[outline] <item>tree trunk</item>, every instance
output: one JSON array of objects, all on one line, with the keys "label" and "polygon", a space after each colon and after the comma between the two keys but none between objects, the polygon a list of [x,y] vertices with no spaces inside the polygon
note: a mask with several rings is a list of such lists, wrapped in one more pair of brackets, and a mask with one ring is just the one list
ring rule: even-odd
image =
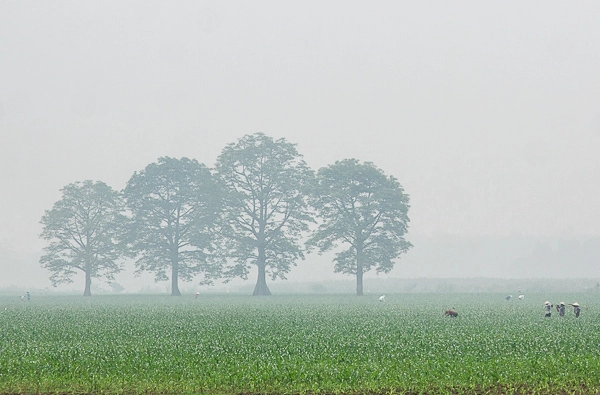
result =
[{"label": "tree trunk", "polygon": [[256,285],[252,296],[267,296],[272,295],[267,285],[266,280],[266,255],[264,247],[259,246],[258,250],[259,250],[257,262],[258,270],[258,276]]},{"label": "tree trunk", "polygon": [[357,265],[357,270],[356,277],[357,281],[356,286],[356,292],[357,296],[363,296],[363,272],[362,265]]},{"label": "tree trunk", "polygon": [[363,275],[362,252],[362,248],[357,248],[356,253],[357,266],[356,271],[356,281],[357,279],[356,288],[356,292],[357,296],[363,296]]},{"label": "tree trunk", "polygon": [[85,285],[84,296],[91,296],[91,274],[89,268],[85,273]]},{"label": "tree trunk", "polygon": [[181,296],[181,293],[178,287],[178,257],[177,253],[173,253],[172,256],[172,273],[171,277],[172,283],[172,289],[171,296]]},{"label": "tree trunk", "polygon": [[257,282],[255,288],[253,292],[253,296],[267,296],[271,295],[271,293],[266,283],[266,270],[265,265],[262,265],[258,267],[258,277]]}]

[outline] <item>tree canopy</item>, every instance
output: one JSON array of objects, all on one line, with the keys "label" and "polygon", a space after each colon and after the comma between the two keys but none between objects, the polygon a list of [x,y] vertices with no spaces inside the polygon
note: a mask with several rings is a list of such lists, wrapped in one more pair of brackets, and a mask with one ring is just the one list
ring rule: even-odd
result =
[{"label": "tree canopy", "polygon": [[171,279],[171,294],[175,296],[181,295],[178,283],[179,279],[189,281],[199,274],[204,274],[201,283],[211,283],[219,274],[221,264],[218,260],[218,254],[213,254],[215,229],[218,225],[222,202],[221,189],[208,168],[195,160],[186,158],[178,159],[167,157],[162,157],[131,177],[124,191],[127,205],[132,215],[130,230],[131,249],[137,256],[136,264],[137,272],[146,271],[154,272],[157,281]]},{"label": "tree canopy", "polygon": [[387,273],[394,267],[394,260],[407,251],[412,245],[404,239],[408,224],[409,195],[405,194],[401,185],[394,177],[386,175],[371,162],[361,163],[355,159],[346,159],[320,169],[317,174],[311,202],[321,220],[319,227],[312,235],[307,244],[311,247],[317,247],[320,252],[331,250],[343,243],[347,248],[335,254],[335,272],[355,275],[357,280],[356,291],[358,296],[363,294],[363,274],[375,268],[377,273]]},{"label": "tree canopy", "polygon": [[40,259],[41,265],[52,273],[50,279],[53,285],[73,282],[72,278],[79,270],[85,274],[85,284],[84,295],[90,297],[92,278],[104,278],[110,281],[114,279],[114,275],[122,270],[122,265],[117,262],[125,253],[121,237],[124,232],[123,226],[125,218],[122,213],[123,207],[121,196],[110,187],[102,182],[87,181],[70,184],[61,189],[62,197],[56,202],[51,210],[45,212],[41,220],[43,227],[40,237],[50,242],[44,249],[45,253]]},{"label": "tree canopy", "polygon": [[307,204],[307,186],[313,177],[313,173],[304,162],[295,145],[283,139],[275,140],[261,133],[247,135],[237,141],[226,146],[217,160],[216,167],[217,173],[228,191],[225,207],[228,228],[224,234],[229,257],[234,261],[225,273],[229,278],[236,277],[247,278],[250,268],[255,265],[259,271],[253,295],[269,295],[270,291],[266,282],[267,273],[273,280],[279,278],[283,279],[298,259],[304,259],[302,247],[298,240],[300,235],[308,229],[308,223],[312,221]]}]

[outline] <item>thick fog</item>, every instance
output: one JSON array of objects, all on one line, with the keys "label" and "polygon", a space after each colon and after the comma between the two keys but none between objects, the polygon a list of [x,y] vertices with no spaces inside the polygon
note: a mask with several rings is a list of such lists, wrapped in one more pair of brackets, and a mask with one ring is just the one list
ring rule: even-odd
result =
[{"label": "thick fog", "polygon": [[[41,217],[60,197],[59,189],[70,183],[92,179],[122,190],[130,176],[162,156],[191,157],[211,167],[225,145],[257,131],[293,142],[313,170],[347,157],[373,162],[387,174],[396,176],[411,198],[409,239],[415,246],[397,264],[388,277],[599,277],[600,231],[600,3],[552,1],[464,2],[244,1],[101,1],[1,1],[0,13],[0,287],[50,288],[49,273],[38,264],[45,242],[39,238]],[[351,278],[334,274],[331,259],[313,254],[291,271],[289,281]],[[116,278],[129,292],[154,285],[151,276],[135,279],[130,267]],[[74,283],[72,289],[83,290],[83,283]]]}]

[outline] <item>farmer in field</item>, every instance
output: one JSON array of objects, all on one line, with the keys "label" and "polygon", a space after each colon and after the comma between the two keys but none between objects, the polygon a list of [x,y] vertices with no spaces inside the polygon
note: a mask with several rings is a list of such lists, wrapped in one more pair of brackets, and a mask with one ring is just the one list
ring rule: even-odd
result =
[{"label": "farmer in field", "polygon": [[551,317],[551,311],[553,306],[552,305],[549,301],[546,301],[544,304],[545,313],[545,317]]},{"label": "farmer in field", "polygon": [[574,309],[575,317],[578,318],[580,314],[581,309],[579,304],[576,302],[572,303],[574,304],[570,304]]},{"label": "farmer in field", "polygon": [[564,302],[560,302],[559,309],[558,309],[560,318],[565,316],[565,304]]}]

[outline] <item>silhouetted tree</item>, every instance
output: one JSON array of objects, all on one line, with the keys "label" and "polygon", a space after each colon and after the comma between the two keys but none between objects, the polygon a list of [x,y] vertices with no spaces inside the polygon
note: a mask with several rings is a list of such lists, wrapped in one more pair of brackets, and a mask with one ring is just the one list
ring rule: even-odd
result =
[{"label": "silhouetted tree", "polygon": [[298,241],[302,232],[308,230],[308,223],[312,221],[306,201],[306,187],[314,175],[307,166],[293,144],[283,139],[274,140],[266,135],[259,133],[245,136],[236,142],[226,146],[217,160],[216,169],[218,174],[228,191],[226,207],[226,218],[228,226],[224,234],[229,256],[234,262],[225,273],[228,278],[239,277],[246,279],[252,266],[257,265],[258,275],[253,295],[271,295],[265,279],[268,273],[273,280],[279,278],[283,279],[298,259],[304,259],[302,248]]},{"label": "silhouetted tree", "polygon": [[346,159],[320,169],[317,173],[312,202],[322,222],[306,244],[310,247],[316,247],[322,252],[334,249],[338,242],[349,247],[335,255],[335,272],[355,275],[357,280],[356,291],[357,295],[363,295],[363,274],[374,268],[378,272],[388,273],[393,267],[395,260],[412,246],[403,236],[407,231],[408,222],[409,196],[405,194],[401,185],[394,177],[388,177],[372,163],[366,162],[362,164],[356,159]]},{"label": "silhouetted tree", "polygon": [[92,278],[114,279],[114,275],[122,270],[122,265],[117,263],[118,259],[124,256],[125,250],[120,236],[124,233],[125,218],[122,213],[123,207],[121,196],[104,182],[87,181],[70,184],[61,189],[62,197],[56,202],[51,210],[45,212],[41,220],[43,227],[40,237],[51,242],[44,249],[45,253],[40,260],[41,265],[52,273],[50,279],[53,285],[73,282],[72,278],[79,270],[85,274],[85,296],[91,296],[91,288]]},{"label": "silhouetted tree", "polygon": [[156,281],[164,281],[171,277],[171,294],[176,297],[181,295],[178,284],[179,278],[189,282],[197,275],[202,273],[204,277],[201,283],[211,283],[220,271],[220,263],[214,251],[213,241],[221,207],[221,189],[206,166],[188,158],[179,159],[162,157],[131,177],[124,191],[127,205],[132,215],[130,230],[131,248],[138,258],[136,262],[137,273],[144,271],[154,272]]}]

